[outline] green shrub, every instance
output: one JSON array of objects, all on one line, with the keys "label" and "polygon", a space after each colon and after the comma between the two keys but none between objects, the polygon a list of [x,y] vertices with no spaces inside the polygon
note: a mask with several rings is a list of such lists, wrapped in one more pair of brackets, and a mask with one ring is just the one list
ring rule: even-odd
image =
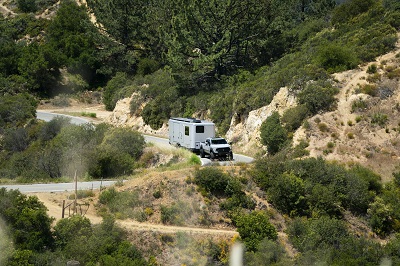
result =
[{"label": "green shrub", "polygon": [[117,195],[117,192],[114,187],[112,187],[110,188],[105,190],[100,193],[99,198],[99,202],[102,204],[107,204],[113,202]]},{"label": "green shrub", "polygon": [[354,174],[358,176],[360,178],[368,183],[368,190],[373,191],[375,191],[375,193],[380,194],[382,190],[381,176],[373,172],[373,171],[358,164],[355,165],[354,165],[350,168],[349,172]]},{"label": "green shrub", "polygon": [[138,74],[143,76],[151,74],[158,70],[160,67],[160,65],[156,60],[148,58],[144,58],[140,60],[138,64],[138,68],[137,72]]},{"label": "green shrub", "polygon": [[284,146],[287,140],[287,133],[280,123],[279,113],[273,112],[262,124],[260,130],[260,135],[262,144],[266,145],[267,149],[270,154],[274,154],[281,150]]},{"label": "green shrub", "polygon": [[331,218],[324,216],[318,219],[312,219],[308,220],[299,218],[294,219],[292,223],[289,225],[288,230],[289,239],[297,249],[301,252],[314,251],[318,249],[328,249],[332,247],[337,246],[346,241],[349,235],[346,226],[344,222],[335,218]]},{"label": "green shrub", "polygon": [[25,125],[25,123],[31,119],[36,117],[36,111],[37,103],[32,95],[26,94],[21,94],[11,95],[5,94],[7,95],[0,95],[0,128],[20,126]]},{"label": "green shrub", "polygon": [[316,62],[322,67],[327,70],[328,73],[331,73],[343,71],[354,68],[358,65],[358,60],[355,56],[355,52],[343,45],[331,43],[321,45],[317,53],[316,58]]},{"label": "green shrub", "polygon": [[376,85],[366,84],[361,87],[361,92],[369,95],[375,97],[377,94],[377,87]]},{"label": "green shrub", "polygon": [[330,149],[334,148],[335,144],[332,142],[328,142],[327,144],[327,148]]},{"label": "green shrub", "polygon": [[163,224],[178,225],[183,225],[186,217],[191,215],[187,205],[184,203],[179,201],[175,204],[174,202],[171,206],[167,206],[161,205],[161,221]]},{"label": "green shrub", "polygon": [[105,105],[106,110],[111,111],[114,109],[116,104],[118,100],[124,97],[124,96],[119,93],[123,88],[128,86],[132,84],[128,77],[125,73],[119,72],[108,82],[106,87],[104,89],[103,98],[103,102]]},{"label": "green shrub", "polygon": [[64,248],[69,242],[70,244],[74,241],[78,241],[79,237],[88,237],[92,234],[93,230],[89,219],[85,217],[79,215],[75,215],[58,221],[54,228],[54,235],[56,240],[55,243],[58,248]]},{"label": "green shrub", "polygon": [[335,189],[329,186],[324,186],[320,184],[317,184],[312,187],[311,192],[307,197],[307,201],[309,205],[312,217],[321,217],[327,215],[331,217],[336,217],[340,218],[342,216],[340,208],[340,201],[335,194]]},{"label": "green shrub", "polygon": [[369,65],[366,72],[369,74],[373,74],[377,72],[377,66],[376,64],[373,64]]},{"label": "green shrub", "polygon": [[36,12],[38,7],[37,8],[36,1],[34,0],[17,0],[17,5],[19,9],[23,12],[28,13],[32,13]]},{"label": "green shrub", "polygon": [[371,122],[373,124],[377,124],[381,127],[383,127],[387,124],[388,120],[388,116],[385,114],[378,112],[373,114],[372,113]]},{"label": "green shrub", "polygon": [[374,202],[370,204],[369,208],[368,208],[367,212],[369,216],[369,223],[373,231],[380,236],[383,237],[389,234],[393,229],[393,222],[394,222],[391,216],[392,212],[392,211],[389,204],[385,204],[385,203],[381,198],[377,197],[376,197]]},{"label": "green shrub", "polygon": [[371,0],[350,0],[352,1],[347,1],[339,5],[335,8],[333,12],[332,23],[335,25],[348,22],[349,21],[353,18],[360,14],[367,12],[370,8],[372,8],[375,3],[375,1]]},{"label": "green shrub", "polygon": [[350,139],[354,139],[354,133],[352,132],[348,132],[347,135],[348,138]]},{"label": "green shrub", "polygon": [[320,84],[315,82],[313,83],[309,83],[298,95],[298,100],[300,104],[306,105],[311,114],[317,114],[319,111],[328,110],[332,107],[336,100],[334,97],[338,91],[329,84]]},{"label": "green shrub", "polygon": [[244,265],[252,266],[267,265],[292,265],[292,262],[281,243],[265,238],[259,244],[256,252],[246,252],[244,256]]},{"label": "green shrub", "polygon": [[351,110],[352,112],[356,112],[365,111],[368,107],[368,103],[364,100],[360,98],[358,99],[353,101],[351,106]]},{"label": "green shrub", "polygon": [[60,94],[60,95],[53,97],[55,98],[51,101],[52,105],[59,107],[67,107],[71,105],[70,103],[70,99],[69,99],[68,95],[64,94]]},{"label": "green shrub", "polygon": [[299,105],[297,106],[287,110],[282,116],[280,121],[284,124],[285,128],[288,132],[293,132],[299,128],[302,124],[304,120],[308,115],[309,111],[306,105]]},{"label": "green shrub", "polygon": [[321,132],[325,132],[329,131],[329,129],[327,125],[327,124],[320,122],[322,123],[318,123],[318,128]]},{"label": "green shrub", "polygon": [[225,196],[225,191],[229,181],[229,176],[224,173],[220,169],[213,167],[206,167],[200,169],[195,172],[194,183],[206,191],[216,196]]},{"label": "green shrub", "polygon": [[297,177],[293,174],[284,173],[276,178],[271,187],[267,191],[268,197],[269,199],[277,209],[288,215],[293,216],[306,214],[308,209],[306,202],[305,193],[305,187],[304,182],[301,178]]},{"label": "green shrub", "polygon": [[276,240],[278,235],[276,230],[272,224],[270,223],[269,218],[264,212],[260,211],[254,211],[249,214],[239,214],[235,219],[235,223],[238,231],[241,238],[245,244],[248,250],[255,251],[257,247],[262,240],[266,238],[272,240]]},{"label": "green shrub", "polygon": [[23,194],[18,190],[10,190],[8,191],[4,188],[0,188],[0,216],[7,224],[9,226],[13,244],[16,249],[36,251],[42,252],[53,247],[54,241],[51,230],[51,225],[54,219],[49,217],[47,214],[47,209],[39,199],[35,196],[27,196]]}]

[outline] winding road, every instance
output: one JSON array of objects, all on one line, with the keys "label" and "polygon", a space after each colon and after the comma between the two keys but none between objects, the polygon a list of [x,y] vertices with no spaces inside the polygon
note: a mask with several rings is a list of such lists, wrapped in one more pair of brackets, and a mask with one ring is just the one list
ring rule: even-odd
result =
[{"label": "winding road", "polygon": [[[49,192],[56,192],[73,191],[75,188],[74,183],[50,183],[46,184],[29,184],[7,185],[0,185],[0,188],[4,187],[8,189],[17,189],[24,193]],[[37,119],[49,121],[57,117],[65,117],[69,118],[71,123],[78,125],[90,123],[89,119],[62,114],[52,113],[44,111],[37,111]],[[93,189],[99,189],[99,188],[113,185],[116,181],[110,181],[100,181],[78,182],[78,190]],[[243,155],[237,154],[233,154],[234,161],[219,161],[218,163],[221,165],[229,165],[238,162],[251,163],[254,159],[250,157]],[[154,143],[158,145],[165,145],[170,147],[168,139],[147,135],[143,135],[146,142],[150,142]],[[209,159],[205,158],[200,158],[203,166],[211,165],[214,162]]]}]

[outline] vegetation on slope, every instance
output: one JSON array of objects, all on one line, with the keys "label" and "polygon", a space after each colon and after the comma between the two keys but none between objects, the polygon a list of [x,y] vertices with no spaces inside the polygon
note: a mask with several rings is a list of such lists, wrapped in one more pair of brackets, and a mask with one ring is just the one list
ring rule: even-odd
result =
[{"label": "vegetation on slope", "polygon": [[[96,128],[70,125],[61,118],[44,124],[32,120],[37,103],[29,94],[40,97],[103,88],[105,106],[112,111],[117,100],[136,92],[140,95],[131,105],[131,112],[141,115],[152,128],[160,128],[170,115],[188,116],[209,110],[221,133],[226,132],[233,114],[243,120],[251,110],[268,104],[280,87],[286,86],[298,96],[299,106],[279,117],[275,115],[264,124],[263,140],[270,150],[269,157],[259,160],[249,173],[233,174],[207,169],[196,170],[192,181],[197,186],[200,199],[222,211],[230,226],[235,226],[247,248],[245,258],[249,264],[306,265],[321,263],[332,265],[377,265],[386,260],[399,264],[398,241],[400,214],[397,205],[400,196],[399,172],[393,173],[393,181],[382,184],[379,176],[357,164],[347,167],[320,159],[293,159],[305,154],[301,146],[291,151],[283,144],[305,117],[334,108],[336,88],[330,77],[331,73],[350,69],[392,49],[396,41],[396,33],[400,28],[400,6],[397,0],[299,1],[207,1],[153,1],[146,5],[139,1],[88,1],[88,7],[78,5],[72,1],[62,1],[55,16],[47,20],[23,12],[33,12],[43,7],[36,1],[18,1],[19,15],[1,19],[0,97],[1,177],[20,180],[56,179],[79,168],[81,176],[86,173],[92,177],[113,177],[130,174],[139,164],[144,145],[143,139],[135,132],[101,125]],[[53,234],[50,230],[51,219],[44,214],[44,208],[33,198],[27,198],[16,192],[3,192],[1,215],[11,232],[20,233],[21,224],[30,241],[22,241],[19,235],[10,235],[16,245],[7,262],[11,265],[28,264],[47,265],[75,258],[88,265],[129,264],[146,263],[134,247],[123,241],[124,235],[110,220],[105,220],[102,225],[93,227],[83,218],[76,217],[59,222]],[[123,218],[148,219],[152,210],[132,212],[139,202],[133,192],[105,190],[98,200],[111,212]],[[173,205],[160,206],[160,222],[167,224],[181,224],[187,215],[180,201]],[[210,264],[226,265],[226,245],[217,246],[210,244]],[[252,181],[259,187],[259,193],[273,208],[255,204],[258,199],[251,188]],[[288,242],[298,254],[293,257],[277,238],[283,234],[288,234]],[[375,114],[370,121],[379,126],[385,126],[387,116]],[[193,224],[210,225],[206,211]],[[131,212],[124,213],[118,204],[125,198]],[[31,216],[44,220],[45,227],[37,229]],[[69,234],[69,226],[82,228],[76,235]],[[93,12],[99,24],[91,23],[87,11]],[[373,87],[362,87],[368,94],[376,92]],[[161,191],[154,191],[153,198],[162,197]],[[396,77],[398,71],[392,68],[389,75]],[[179,237],[170,239],[166,242],[179,243]],[[354,104],[354,109],[362,108],[362,101]],[[64,161],[73,162],[72,168],[65,167]],[[77,250],[70,240],[81,243]],[[71,79],[61,79],[66,71]]]}]

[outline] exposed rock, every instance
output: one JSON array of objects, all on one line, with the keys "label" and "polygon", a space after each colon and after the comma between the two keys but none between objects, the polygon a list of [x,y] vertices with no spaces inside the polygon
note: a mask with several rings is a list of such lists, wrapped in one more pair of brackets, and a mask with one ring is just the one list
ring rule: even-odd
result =
[{"label": "exposed rock", "polygon": [[281,115],[288,109],[296,106],[296,99],[294,95],[290,94],[287,88],[283,87],[274,97],[270,104],[250,112],[247,118],[244,122],[239,122],[236,116],[232,117],[231,125],[226,135],[227,139],[235,143],[235,145],[243,151],[249,154],[254,154],[254,147],[261,147],[260,138],[260,129],[262,122],[274,112],[277,111]]},{"label": "exposed rock", "polygon": [[[132,99],[140,96],[136,93],[133,93],[131,97],[122,99],[118,101],[111,115],[108,117],[107,122],[115,126],[122,127],[129,127],[140,132],[144,134],[155,135],[164,137],[168,137],[168,127],[165,123],[160,129],[156,130],[152,129],[150,126],[145,124],[142,117],[134,114],[131,114],[130,109],[130,103]],[[144,103],[141,107],[142,110],[145,105]]]}]

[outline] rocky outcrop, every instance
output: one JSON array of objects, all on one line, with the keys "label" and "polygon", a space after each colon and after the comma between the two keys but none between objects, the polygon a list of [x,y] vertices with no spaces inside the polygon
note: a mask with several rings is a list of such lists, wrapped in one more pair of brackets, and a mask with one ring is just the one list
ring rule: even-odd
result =
[{"label": "rocky outcrop", "polygon": [[[137,93],[132,93],[131,97],[122,99],[118,101],[111,115],[107,118],[107,122],[115,126],[122,127],[129,127],[140,132],[144,134],[161,136],[162,137],[168,137],[168,128],[166,124],[162,125],[164,126],[157,130],[152,129],[149,125],[146,125],[141,116],[137,115],[138,111],[133,115],[130,110],[130,105],[131,101],[141,96]],[[142,103],[138,109],[142,110],[146,103]]]},{"label": "rocky outcrop", "polygon": [[248,116],[243,122],[239,122],[237,116],[234,116],[232,119],[230,128],[226,135],[227,139],[235,144],[235,148],[247,154],[252,154],[262,146],[260,140],[260,128],[263,121],[270,116],[273,112],[277,111],[281,115],[288,109],[296,106],[296,100],[295,96],[291,94],[286,87],[283,87],[274,97],[270,104],[266,106],[260,108],[256,110],[251,111]]}]

